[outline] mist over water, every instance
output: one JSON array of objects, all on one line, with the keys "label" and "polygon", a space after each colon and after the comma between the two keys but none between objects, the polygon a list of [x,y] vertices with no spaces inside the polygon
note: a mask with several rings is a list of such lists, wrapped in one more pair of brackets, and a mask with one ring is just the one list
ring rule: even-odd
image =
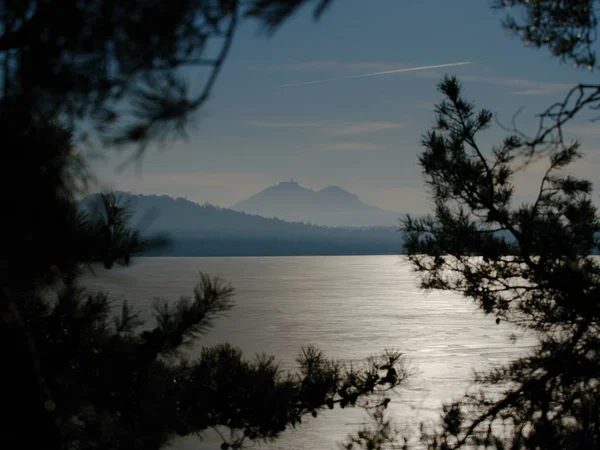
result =
[{"label": "mist over water", "polygon": [[[131,268],[102,271],[84,277],[83,284],[92,290],[104,290],[119,300],[127,300],[148,319],[150,306],[154,297],[165,297],[173,300],[192,294],[199,271],[220,276],[232,283],[236,290],[236,305],[228,316],[217,321],[213,330],[199,341],[199,346],[227,341],[242,348],[248,357],[260,351],[275,355],[284,370],[295,370],[295,359],[302,346],[314,345],[325,351],[328,356],[345,361],[358,361],[389,348],[400,350],[404,353],[414,374],[390,404],[390,412],[400,426],[408,426],[439,417],[441,403],[460,397],[469,384],[473,369],[483,369],[508,361],[524,351],[533,341],[525,336],[511,344],[509,337],[515,331],[505,324],[495,325],[493,317],[485,317],[470,300],[448,292],[425,293],[418,289],[418,278],[401,256],[320,257],[138,258]],[[336,409],[324,413],[316,419],[308,418],[299,429],[287,431],[275,444],[259,446],[266,449],[332,449],[366,419],[361,409]],[[209,435],[202,443],[196,437],[176,442],[173,447],[177,450],[218,448],[218,441]],[[191,355],[197,354],[197,349],[191,349]]]}]

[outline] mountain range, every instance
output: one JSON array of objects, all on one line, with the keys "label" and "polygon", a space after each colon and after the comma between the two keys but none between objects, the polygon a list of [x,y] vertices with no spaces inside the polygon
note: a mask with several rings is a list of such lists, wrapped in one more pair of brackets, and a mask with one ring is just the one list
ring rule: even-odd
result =
[{"label": "mountain range", "polygon": [[267,188],[249,198],[235,204],[232,208],[234,210],[267,217],[275,217],[286,221],[303,222],[326,226],[398,226],[400,213],[385,210],[365,203],[357,196],[337,186],[329,186],[317,191],[300,186],[298,182],[292,179]]},{"label": "mountain range", "polygon": [[[401,253],[401,236],[396,227],[329,227],[297,222],[289,222],[275,218],[268,218],[207,204],[200,205],[183,198],[174,198],[164,195],[137,195],[118,191],[119,203],[127,205],[132,212],[131,223],[145,235],[166,233],[171,237],[172,245],[168,248],[154,251],[149,255],[178,256],[262,256],[305,255],[341,255],[396,254]],[[80,201],[81,210],[94,212],[99,204],[99,194],[93,194]]]}]

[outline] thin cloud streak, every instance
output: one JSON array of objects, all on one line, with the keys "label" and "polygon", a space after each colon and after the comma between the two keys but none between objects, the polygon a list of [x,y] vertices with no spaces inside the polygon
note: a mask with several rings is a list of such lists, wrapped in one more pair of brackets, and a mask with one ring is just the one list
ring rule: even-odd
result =
[{"label": "thin cloud streak", "polygon": [[367,151],[384,150],[387,148],[381,145],[364,143],[358,142],[338,142],[316,149],[318,151]]},{"label": "thin cloud streak", "polygon": [[335,136],[342,136],[383,131],[405,127],[403,123],[399,123],[384,121],[380,122],[361,122],[341,127],[333,128],[326,131]]},{"label": "thin cloud streak", "polygon": [[406,124],[401,122],[377,121],[339,123],[322,122],[324,123],[312,122],[288,122],[266,121],[249,120],[242,123],[246,125],[261,128],[312,128],[324,134],[335,136],[342,136],[367,133],[371,133],[403,128]]},{"label": "thin cloud streak", "polygon": [[321,124],[314,122],[282,122],[264,121],[250,120],[244,122],[245,124],[253,127],[266,128],[299,128],[316,127]]},{"label": "thin cloud streak", "polygon": [[[557,94],[569,90],[574,85],[567,83],[563,83],[547,82],[524,79],[501,77],[495,77],[475,75],[462,75],[460,78],[461,81],[470,81],[508,87],[512,89],[510,93],[512,95],[537,96]],[[440,72],[429,73],[419,75],[422,77],[438,79],[443,76]]]},{"label": "thin cloud streak", "polygon": [[473,64],[473,62],[465,62],[451,63],[436,65],[425,66],[410,68],[390,70],[356,75],[337,78],[332,78],[302,82],[286,84],[275,86],[278,88],[306,85],[312,84],[323,83],[338,80],[361,78],[373,76],[377,76],[397,73],[401,73],[425,70],[459,66]]},{"label": "thin cloud streak", "polygon": [[339,71],[358,70],[379,70],[379,71],[392,69],[393,65],[389,63],[373,62],[365,62],[345,63],[338,61],[317,60],[301,63],[277,65],[271,69],[280,72],[316,71],[328,71],[335,70]]},{"label": "thin cloud streak", "polygon": [[568,126],[563,128],[563,133],[575,139],[581,140],[581,137],[597,139],[600,138],[600,126],[596,123],[589,123],[587,124],[580,124]]}]

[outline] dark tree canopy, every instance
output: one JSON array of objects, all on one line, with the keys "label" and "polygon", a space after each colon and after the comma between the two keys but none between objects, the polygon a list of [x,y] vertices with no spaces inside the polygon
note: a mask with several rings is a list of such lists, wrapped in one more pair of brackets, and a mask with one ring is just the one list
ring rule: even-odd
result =
[{"label": "dark tree canopy", "polygon": [[[197,359],[187,357],[185,351],[209,330],[214,320],[232,307],[232,288],[221,280],[202,275],[193,295],[174,302],[168,298],[155,300],[153,321],[144,325],[126,302],[119,309],[105,293],[88,293],[77,284],[84,267],[129,265],[132,257],[150,248],[168,243],[163,237],[145,237],[130,226],[127,206],[113,193],[100,195],[98,207],[82,214],[75,200],[76,190],[88,180],[78,152],[74,150],[70,131],[62,126],[19,111],[0,120],[0,130],[16,138],[26,151],[17,152],[11,165],[3,166],[5,192],[15,192],[7,196],[6,207],[12,214],[5,227],[7,240],[2,248],[1,335],[5,359],[11,363],[5,372],[5,406],[10,413],[0,436],[2,447],[25,446],[35,448],[76,449],[117,448],[161,448],[176,437],[203,433],[209,429],[228,429],[232,436],[225,444],[238,449],[244,442],[275,439],[284,429],[298,425],[306,415],[317,416],[319,409],[366,405],[400,384],[405,377],[399,354],[391,352],[365,362],[362,368],[349,368],[325,358],[317,349],[308,348],[299,356],[299,373],[283,374],[272,357],[262,356],[247,361],[239,350],[226,344],[203,349]],[[27,177],[16,189],[10,171]]]},{"label": "dark tree canopy", "polygon": [[[349,370],[326,358],[315,348],[305,349],[297,361],[302,371],[296,375],[283,373],[273,358],[264,355],[245,361],[239,349],[226,344],[203,348],[198,359],[185,358],[184,350],[210,329],[213,320],[232,307],[232,288],[221,280],[201,274],[192,296],[186,296],[174,303],[164,299],[156,299],[153,306],[155,325],[144,328],[138,316],[125,302],[116,316],[113,304],[103,293],[90,294],[73,284],[60,289],[54,302],[30,301],[21,312],[29,321],[38,356],[38,362],[44,373],[48,398],[43,402],[46,413],[51,416],[58,435],[55,443],[46,432],[40,436],[45,448],[85,449],[106,448],[129,449],[133,448],[156,449],[163,447],[176,437],[203,433],[209,429],[228,429],[228,445],[237,449],[246,441],[272,440],[288,427],[296,426],[308,413],[317,416],[319,410],[328,407],[354,405],[367,393],[382,392],[401,382],[404,373],[386,378],[380,367],[398,362],[399,355],[390,353],[381,359],[374,359],[359,370]],[[3,442],[18,443],[11,431],[2,435]],[[25,425],[35,426],[40,424],[30,420]]]},{"label": "dark tree canopy", "polygon": [[[571,176],[565,169],[580,156],[578,143],[555,149],[547,159],[547,169],[540,182],[539,194],[529,203],[515,205],[513,177],[530,149],[519,136],[510,136],[489,150],[478,145],[478,135],[491,125],[492,113],[486,110],[478,110],[463,97],[461,85],[455,77],[446,77],[438,86],[445,99],[436,107],[437,117],[435,128],[423,137],[424,152],[418,158],[435,203],[434,216],[421,219],[406,218],[405,227],[405,245],[424,288],[454,291],[474,300],[482,310],[535,336],[539,342],[528,354],[504,366],[477,375],[475,380],[482,390],[467,394],[462,401],[445,406],[443,421],[439,429],[423,438],[430,449],[448,449],[461,447],[571,449],[596,448],[600,446],[600,360],[597,353],[600,343],[600,264],[588,256],[599,251],[600,217],[590,198],[591,182]],[[502,389],[501,395],[493,392],[493,387]]]},{"label": "dark tree canopy", "polygon": [[[540,123],[535,136],[527,136],[515,127],[510,135],[490,149],[480,146],[480,134],[492,126],[492,111],[476,109],[464,96],[462,86],[455,77],[446,76],[437,87],[444,98],[436,108],[435,127],[423,136],[419,162],[435,205],[432,215],[422,219],[405,218],[405,247],[424,288],[457,292],[472,300],[498,323],[504,321],[538,341],[530,351],[507,364],[474,374],[474,387],[460,400],[444,405],[440,422],[432,428],[422,428],[421,442],[426,448],[444,450],[460,448],[528,449],[584,449],[600,447],[600,361],[597,350],[600,346],[600,264],[592,256],[600,251],[600,216],[592,200],[592,182],[570,174],[570,164],[582,157],[579,143],[565,140],[562,128],[584,109],[600,109],[600,84],[578,84],[564,98],[540,114]],[[503,25],[528,45],[549,49],[559,60],[587,70],[596,70],[597,15],[598,5],[595,1],[493,0],[493,7],[508,12]],[[526,203],[515,201],[515,174],[527,168],[533,157],[547,164],[536,195]]]},{"label": "dark tree canopy", "polygon": [[525,45],[532,45],[538,48],[547,47],[551,52],[553,56],[558,57],[561,61],[573,63],[576,67],[581,66],[587,69],[593,69],[596,65],[596,59],[594,46],[597,38],[597,12],[598,4],[597,0],[569,0],[565,1],[549,0],[492,0],[493,8],[507,11],[507,15],[503,23],[506,28],[522,39]]},{"label": "dark tree canopy", "polygon": [[[371,395],[391,390],[406,379],[399,353],[388,353],[357,370],[341,366],[314,349],[306,349],[299,358],[299,374],[282,374],[272,358],[243,359],[239,350],[225,344],[203,350],[195,361],[185,357],[184,348],[205,334],[213,320],[232,306],[230,286],[202,274],[193,295],[175,302],[155,301],[153,323],[143,324],[126,303],[116,315],[112,301],[103,293],[86,293],[77,283],[83,266],[129,264],[132,256],[166,241],[159,237],[149,239],[130,227],[128,210],[115,195],[104,195],[98,213],[83,215],[74,200],[91,178],[75,145],[84,142],[84,130],[104,146],[137,146],[139,156],[148,144],[182,133],[191,115],[207,101],[241,22],[252,19],[270,35],[304,5],[309,4],[318,18],[333,1],[329,0],[120,0],[0,0],[0,51],[1,67],[0,128],[5,143],[2,154],[2,187],[5,194],[5,239],[0,251],[0,336],[7,363],[2,446],[62,449],[159,448],[179,436],[227,428],[235,433],[221,448],[236,448],[246,441],[270,440],[320,409],[364,404]],[[438,107],[436,129],[424,136],[420,162],[435,199],[435,217],[406,220],[407,247],[425,287],[457,291],[476,301],[485,312],[534,334],[539,343],[529,354],[475,379],[483,389],[445,407],[440,428],[423,434],[424,444],[435,450],[477,445],[498,448],[584,449],[600,447],[599,342],[599,265],[587,256],[599,248],[600,219],[590,199],[591,183],[566,174],[567,165],[580,156],[578,145],[564,141],[561,128],[584,108],[600,109],[600,84],[577,85],[564,100],[542,113],[538,134],[530,138],[517,133],[487,151],[477,144],[477,135],[491,125],[491,111],[479,111],[463,97],[459,81],[448,77],[439,85],[445,99]],[[510,9],[505,25],[528,44],[546,48],[563,61],[595,70],[596,8],[594,1],[496,0],[493,6]],[[539,194],[530,204],[515,205],[512,179],[518,163],[536,153],[548,156],[548,169],[541,180]],[[379,428],[360,431],[347,445],[380,448],[396,437],[382,413],[390,400],[376,397],[372,414]],[[182,69],[205,68],[198,93],[183,83]],[[503,388],[501,396],[492,396],[487,388]]]},{"label": "dark tree canopy", "polygon": [[[589,71],[597,70],[595,49],[597,44],[598,21],[597,16],[599,4],[594,0],[576,0],[568,1],[546,0],[493,0],[492,4],[495,9],[507,11],[503,26],[518,37],[526,44],[538,48],[546,48],[562,62],[573,64],[575,68],[580,68]],[[521,137],[529,149],[530,155],[548,152],[558,146],[566,147],[570,144],[564,140],[563,127],[583,110],[590,110],[594,113],[600,109],[600,83],[580,83],[572,88],[563,100],[553,104],[540,114],[539,128],[534,136],[526,136],[515,127],[512,131]]]},{"label": "dark tree canopy", "polygon": [[[103,144],[115,146],[134,144],[141,150],[151,142],[161,141],[183,132],[190,115],[206,101],[229,52],[237,26],[244,20],[252,20],[271,33],[302,6],[311,3],[315,5],[314,14],[319,17],[332,0],[178,0],[174,2],[155,0],[89,0],[79,1],[35,0],[1,0],[0,5],[0,55],[2,62],[2,101],[18,102],[19,107],[36,111],[50,117],[71,121],[92,120],[94,134]],[[181,68],[196,68],[203,87],[192,94],[181,76]]]},{"label": "dark tree canopy", "polygon": [[[369,360],[360,368],[346,367],[328,359],[314,347],[303,350],[298,360],[299,372],[284,374],[271,356],[243,359],[241,351],[226,344],[201,349],[199,358],[191,359],[185,351],[210,330],[214,320],[232,307],[233,290],[227,283],[203,274],[191,297],[155,300],[153,320],[144,324],[126,302],[118,307],[105,293],[89,293],[77,283],[84,268],[128,266],[133,256],[169,242],[162,236],[144,236],[130,225],[131,213],[117,194],[102,194],[98,208],[83,214],[76,201],[92,178],[78,147],[81,132],[90,129],[103,145],[137,144],[139,153],[149,144],[183,131],[187,118],[206,101],[230,47],[236,27],[243,20],[255,20],[270,33],[307,1],[260,0],[106,1],[1,0],[0,5],[0,48],[2,92],[0,99],[0,131],[3,137],[1,187],[5,197],[4,242],[0,249],[0,340],[6,365],[3,378],[5,415],[0,440],[1,448],[94,449],[159,449],[178,436],[201,435],[207,430],[230,431],[221,448],[240,448],[244,442],[276,439],[281,432],[326,408],[375,405],[385,407],[382,397],[406,378],[399,354],[391,352]],[[179,75],[181,69],[194,66],[208,68],[203,89],[191,95]],[[314,2],[316,18],[325,10],[328,0]],[[216,54],[208,54],[218,41]]]}]

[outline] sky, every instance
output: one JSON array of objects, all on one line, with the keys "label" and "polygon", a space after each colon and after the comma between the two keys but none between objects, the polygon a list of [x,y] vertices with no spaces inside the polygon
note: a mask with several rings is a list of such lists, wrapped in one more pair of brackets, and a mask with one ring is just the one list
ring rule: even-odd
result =
[{"label": "sky", "polygon": [[[432,127],[434,106],[441,98],[435,87],[444,74],[455,74],[463,82],[467,98],[497,114],[498,121],[509,125],[515,112],[524,106],[517,123],[523,131],[535,129],[535,115],[562,97],[574,83],[592,80],[596,75],[561,63],[546,51],[528,48],[500,26],[504,13],[492,10],[486,0],[376,0],[336,0],[318,22],[313,21],[310,5],[287,22],[270,38],[250,21],[241,26],[226,63],[208,102],[203,106],[188,130],[188,139],[171,143],[163,149],[150,148],[145,154],[140,172],[132,164],[122,171],[116,171],[125,156],[110,150],[103,159],[92,161],[92,167],[101,182],[100,187],[143,193],[163,194],[228,207],[275,183],[293,178],[303,186],[317,190],[330,185],[340,186],[375,206],[404,213],[426,213],[431,207],[417,161],[422,134]],[[581,139],[586,158],[576,163],[573,171],[594,181],[600,167],[599,128],[583,116],[571,129]],[[524,195],[535,192],[543,166],[542,162],[517,179],[517,189]],[[481,137],[481,144],[489,148],[506,134],[497,126]],[[200,69],[187,72],[189,82],[199,84],[205,73]],[[404,72],[396,70],[458,63],[471,62],[463,65]],[[357,77],[363,74],[396,71],[374,76]],[[328,82],[298,84],[321,80]]]}]

